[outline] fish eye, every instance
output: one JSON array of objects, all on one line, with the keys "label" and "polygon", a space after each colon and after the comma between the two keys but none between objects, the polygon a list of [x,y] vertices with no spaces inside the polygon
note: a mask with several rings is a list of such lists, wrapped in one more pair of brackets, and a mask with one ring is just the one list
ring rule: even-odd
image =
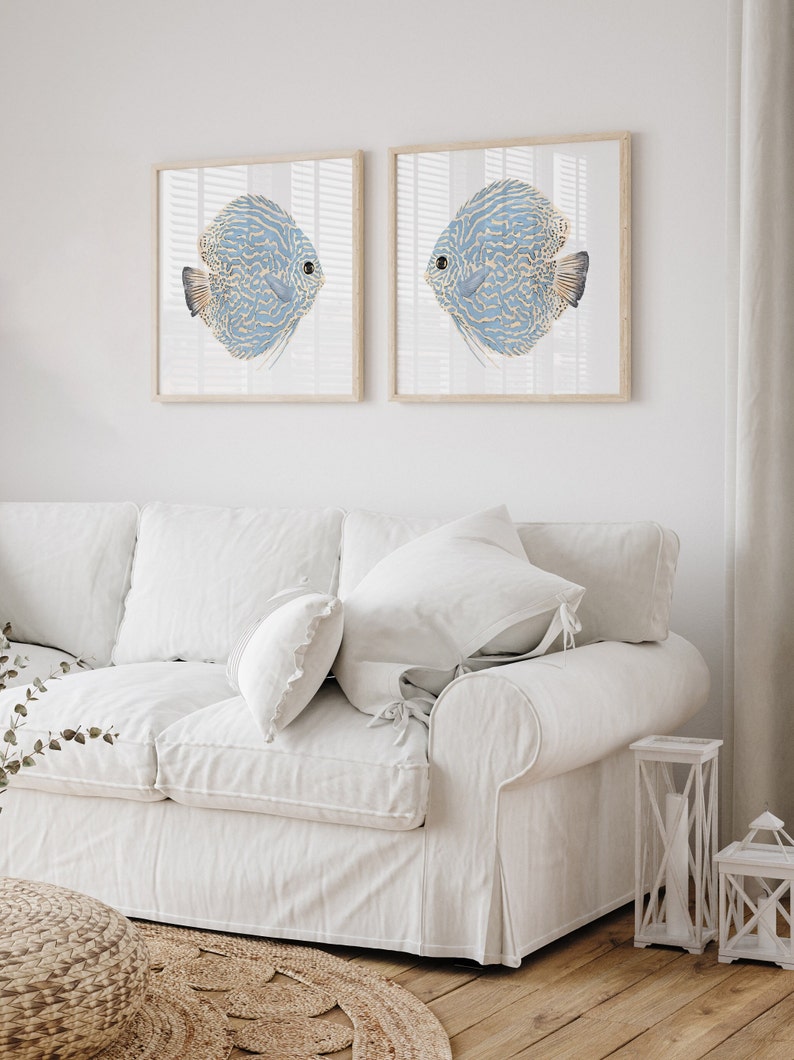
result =
[{"label": "fish eye", "polygon": [[436,266],[439,270],[443,270],[447,268],[448,264],[448,260],[446,256],[441,255],[436,258]]},{"label": "fish eye", "polygon": [[310,275],[314,273],[315,267],[312,261],[306,261],[303,265],[303,270],[305,274]]}]

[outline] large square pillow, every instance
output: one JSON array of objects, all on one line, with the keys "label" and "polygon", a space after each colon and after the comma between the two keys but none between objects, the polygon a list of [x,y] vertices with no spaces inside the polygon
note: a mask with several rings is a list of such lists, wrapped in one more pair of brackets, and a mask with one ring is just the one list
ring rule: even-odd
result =
[{"label": "large square pillow", "polygon": [[298,584],[303,578],[318,589],[334,593],[341,535],[342,511],[334,509],[267,509],[177,505],[154,502],[143,507],[129,593],[111,660],[117,665],[136,662],[177,660],[225,663],[241,630],[263,614],[269,598],[286,586]]},{"label": "large square pillow", "polygon": [[227,679],[232,688],[241,694],[268,743],[308,705],[328,675],[342,639],[343,611],[341,602],[333,596],[313,591],[305,585],[277,593],[267,604],[262,615],[244,631],[230,653],[227,663]]},{"label": "large square pillow", "polygon": [[584,588],[530,564],[507,509],[503,506],[461,518],[413,539],[378,562],[345,599],[345,632],[333,670],[348,699],[362,711],[392,721],[402,734],[411,715],[426,718],[438,693],[460,672],[489,660],[473,657],[507,630],[513,633],[511,648],[519,657],[543,653],[557,636],[575,622],[574,612],[584,593]]}]

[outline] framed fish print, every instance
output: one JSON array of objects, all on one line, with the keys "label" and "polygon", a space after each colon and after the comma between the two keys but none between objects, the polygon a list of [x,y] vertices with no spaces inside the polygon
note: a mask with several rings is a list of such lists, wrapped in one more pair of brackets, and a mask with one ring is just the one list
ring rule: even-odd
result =
[{"label": "framed fish print", "polygon": [[174,402],[207,401],[357,401],[362,395],[362,152],[357,152],[163,164],[153,167],[154,314],[153,399]]},{"label": "framed fish print", "polygon": [[407,401],[627,401],[630,393],[630,133],[395,148],[390,151],[391,263],[391,399]]}]

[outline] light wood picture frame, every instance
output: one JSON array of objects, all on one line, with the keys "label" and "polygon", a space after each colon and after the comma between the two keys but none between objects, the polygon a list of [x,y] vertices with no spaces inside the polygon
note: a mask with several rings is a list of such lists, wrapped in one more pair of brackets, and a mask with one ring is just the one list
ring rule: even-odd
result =
[{"label": "light wood picture frame", "polygon": [[356,151],[155,164],[152,171],[153,233],[153,341],[152,398],[162,402],[345,402],[361,400],[363,367],[363,151]]},{"label": "light wood picture frame", "polygon": [[630,398],[630,134],[625,132],[390,148],[390,399],[399,401],[620,402]]}]

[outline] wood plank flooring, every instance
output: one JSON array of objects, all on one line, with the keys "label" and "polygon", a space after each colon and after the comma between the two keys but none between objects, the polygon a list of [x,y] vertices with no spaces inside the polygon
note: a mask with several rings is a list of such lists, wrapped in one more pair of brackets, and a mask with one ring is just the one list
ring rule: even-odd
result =
[{"label": "wood plank flooring", "polygon": [[[715,942],[700,956],[662,947],[634,948],[633,906],[628,906],[526,958],[519,969],[493,968],[370,951],[336,951],[394,980],[418,996],[436,1014],[450,1037],[454,1060],[569,1060],[599,1060],[604,1056],[642,1060],[695,1060],[703,1056],[723,1060],[794,1060],[794,973],[761,962],[718,963]],[[335,1060],[352,1060],[349,1050],[334,1055]]]}]

